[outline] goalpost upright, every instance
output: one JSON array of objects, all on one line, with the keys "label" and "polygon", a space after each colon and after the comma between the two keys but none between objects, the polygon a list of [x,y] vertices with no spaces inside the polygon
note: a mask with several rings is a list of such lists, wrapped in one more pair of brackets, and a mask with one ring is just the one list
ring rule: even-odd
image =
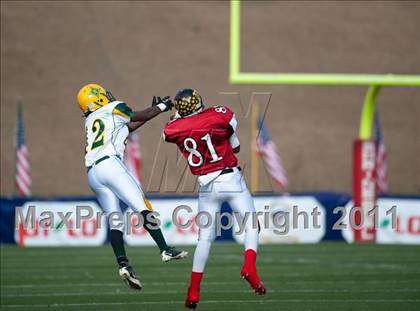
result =
[{"label": "goalpost upright", "polygon": [[[390,86],[420,87],[420,75],[369,74],[360,74],[302,73],[272,73],[250,72],[241,72],[240,67],[240,0],[230,0],[230,49],[229,80],[231,84],[256,84],[311,85],[334,86],[369,86],[363,105],[360,121],[359,137],[354,141],[353,166],[353,199],[355,206],[361,207],[361,213],[355,213],[355,224],[359,225],[363,216],[365,225],[355,231],[355,241],[362,242],[375,242],[376,234],[372,216],[367,213],[376,203],[375,146],[372,136],[376,99],[381,87]],[[252,171],[251,184],[255,187],[258,174]],[[258,161],[256,157],[252,156],[251,162]],[[251,167],[258,167],[256,163],[251,163]],[[251,147],[251,155],[256,151]]]}]

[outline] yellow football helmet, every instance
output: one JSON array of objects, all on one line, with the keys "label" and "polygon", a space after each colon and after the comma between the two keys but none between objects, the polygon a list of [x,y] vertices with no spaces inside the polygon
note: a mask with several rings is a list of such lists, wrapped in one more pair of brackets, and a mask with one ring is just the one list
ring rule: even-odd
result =
[{"label": "yellow football helmet", "polygon": [[97,84],[87,84],[80,89],[77,96],[77,99],[79,107],[85,114],[92,112],[111,102],[115,101],[114,97],[111,93],[101,86]]}]

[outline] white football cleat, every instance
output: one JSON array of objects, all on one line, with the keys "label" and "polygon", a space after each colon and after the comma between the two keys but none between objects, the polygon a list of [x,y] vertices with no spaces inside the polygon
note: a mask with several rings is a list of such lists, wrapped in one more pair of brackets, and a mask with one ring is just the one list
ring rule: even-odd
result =
[{"label": "white football cleat", "polygon": [[169,247],[169,248],[161,253],[161,258],[163,262],[168,262],[172,260],[176,260],[184,258],[188,255],[188,252],[184,251],[179,251],[172,247]]},{"label": "white football cleat", "polygon": [[131,288],[136,290],[140,290],[142,289],[142,285],[139,280],[136,276],[132,267],[128,265],[126,266],[124,266],[120,267],[119,272],[119,274],[123,281]]}]

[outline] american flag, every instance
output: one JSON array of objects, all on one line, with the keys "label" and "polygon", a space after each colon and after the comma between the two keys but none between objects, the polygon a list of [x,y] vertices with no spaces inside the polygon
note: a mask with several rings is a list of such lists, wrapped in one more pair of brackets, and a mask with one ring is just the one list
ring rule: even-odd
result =
[{"label": "american flag", "polygon": [[127,167],[130,171],[137,179],[139,181],[141,181],[141,152],[137,133],[133,132],[129,134],[126,149],[125,159],[124,160]]},{"label": "american flag", "polygon": [[275,144],[272,140],[261,116],[258,120],[258,127],[260,131],[258,137],[257,142],[258,154],[262,157],[264,161],[267,166],[269,174],[279,187],[285,191],[287,190],[288,184],[287,176],[280,157],[277,150],[277,146]]},{"label": "american flag", "polygon": [[28,150],[25,141],[25,134],[23,122],[23,115],[21,105],[19,105],[17,113],[16,134],[16,189],[19,196],[23,197],[27,197],[32,195],[32,189],[31,187],[32,181],[30,168],[28,154]]},{"label": "american flag", "polygon": [[378,108],[375,112],[374,127],[374,131],[376,146],[376,185],[377,193],[384,193],[388,191],[387,175],[386,152],[385,146],[383,138],[381,131],[379,115]]}]

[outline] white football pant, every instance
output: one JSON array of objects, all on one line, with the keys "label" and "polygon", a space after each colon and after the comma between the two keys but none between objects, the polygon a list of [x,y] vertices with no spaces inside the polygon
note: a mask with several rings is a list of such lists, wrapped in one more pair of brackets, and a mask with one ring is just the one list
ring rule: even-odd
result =
[{"label": "white football pant", "polygon": [[[129,171],[121,160],[115,156],[111,156],[108,159],[104,160],[97,164],[92,166],[88,173],[88,181],[89,185],[96,195],[100,204],[106,215],[115,212],[121,212],[119,201],[120,199],[128,206],[136,212],[140,212],[148,209],[144,200],[144,194],[140,184],[130,171]],[[125,228],[115,228],[121,231]]]},{"label": "white football pant", "polygon": [[[210,214],[211,218],[211,225],[205,228],[199,228],[199,237],[194,256],[192,272],[203,272],[209,255],[211,243],[216,238],[216,213],[220,212],[220,208],[223,202],[228,202],[234,212],[240,213],[241,217],[245,217],[245,213],[249,213],[247,221],[245,225],[245,249],[252,249],[257,253],[258,241],[258,226],[253,225],[253,215],[255,212],[254,202],[241,173],[236,167],[233,172],[220,175],[214,180],[205,186],[200,186],[198,208],[198,212],[206,212]],[[203,222],[203,225],[207,224],[207,217],[200,217],[198,220]]]}]

